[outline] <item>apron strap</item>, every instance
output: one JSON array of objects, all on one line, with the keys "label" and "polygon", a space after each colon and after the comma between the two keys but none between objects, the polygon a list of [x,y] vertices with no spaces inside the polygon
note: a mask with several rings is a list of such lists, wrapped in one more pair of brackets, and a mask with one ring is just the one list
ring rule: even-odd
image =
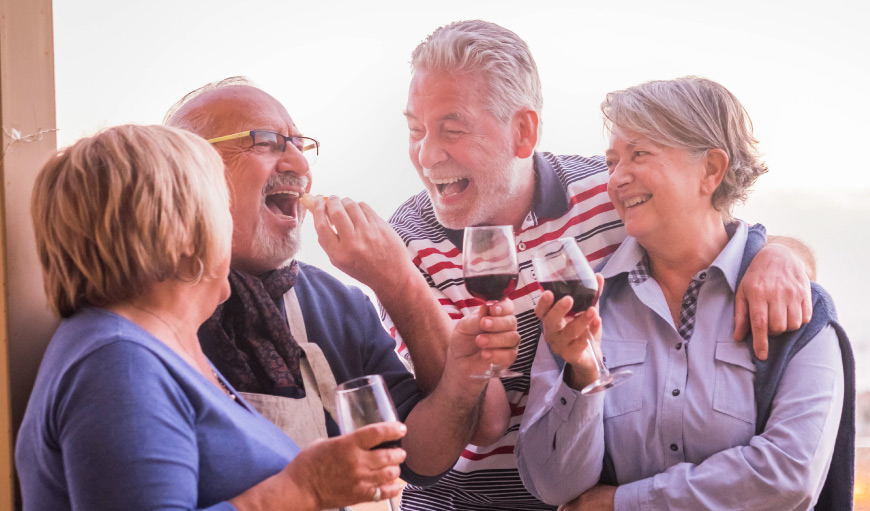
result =
[{"label": "apron strap", "polygon": [[327,437],[325,410],[334,418],[336,417],[334,396],[336,384],[334,376],[320,347],[308,341],[303,318],[295,292],[292,288],[284,296],[285,309],[291,332],[306,355],[300,359],[300,367],[306,392],[305,398],[297,399],[265,394],[240,392],[245,401],[292,438],[299,446],[303,448],[318,439]]},{"label": "apron strap", "polygon": [[[285,309],[288,322],[292,333],[297,342],[304,351],[312,369],[317,388],[317,392],[322,403],[322,407],[336,420],[335,395],[336,381],[333,373],[320,347],[308,341],[307,334],[299,303],[294,289],[292,287],[284,296]],[[315,389],[306,386],[306,394]]]}]

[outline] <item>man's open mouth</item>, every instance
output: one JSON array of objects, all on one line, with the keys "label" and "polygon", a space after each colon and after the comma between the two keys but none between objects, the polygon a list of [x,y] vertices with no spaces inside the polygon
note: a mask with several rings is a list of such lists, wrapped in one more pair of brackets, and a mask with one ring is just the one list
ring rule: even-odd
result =
[{"label": "man's open mouth", "polygon": [[452,177],[454,178],[436,179],[430,178],[431,182],[436,185],[438,191],[441,196],[451,196],[462,192],[467,188],[470,183],[468,179],[459,177]]},{"label": "man's open mouth", "polygon": [[279,216],[296,217],[298,198],[299,200],[299,193],[291,191],[276,191],[267,194],[265,200],[266,205],[270,211]]}]

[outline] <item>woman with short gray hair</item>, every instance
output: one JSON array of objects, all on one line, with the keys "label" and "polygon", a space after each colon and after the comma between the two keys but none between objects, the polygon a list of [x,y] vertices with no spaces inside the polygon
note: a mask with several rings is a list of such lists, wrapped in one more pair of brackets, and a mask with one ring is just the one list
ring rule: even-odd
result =
[{"label": "woman with short gray hair", "polygon": [[[608,94],[601,108],[611,140],[605,156],[609,172],[608,192],[629,236],[603,267],[599,279],[605,281],[599,307],[568,317],[573,300],[544,292],[536,308],[547,343],[540,343],[533,368],[530,395],[518,442],[519,470],[528,489],[547,503],[562,505],[564,510],[631,509],[697,510],[702,509],[850,509],[854,436],[854,359],[827,293],[813,283],[813,318],[808,325],[771,343],[769,360],[760,362],[745,343],[734,343],[734,295],[748,263],[764,242],[764,229],[731,218],[732,207],[767,168],[759,159],[749,117],[735,97],[721,84],[698,77],[685,78],[651,82]],[[578,391],[599,377],[597,369],[585,348],[587,328],[593,333],[610,370],[630,369],[634,375],[625,383],[600,393],[583,395]]]}]

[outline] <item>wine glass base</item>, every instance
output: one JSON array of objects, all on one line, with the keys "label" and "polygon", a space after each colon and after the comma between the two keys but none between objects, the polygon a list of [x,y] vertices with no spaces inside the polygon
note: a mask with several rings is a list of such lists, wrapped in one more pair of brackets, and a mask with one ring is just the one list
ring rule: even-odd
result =
[{"label": "wine glass base", "polygon": [[600,392],[613,387],[622,383],[629,379],[632,375],[631,370],[626,370],[622,371],[609,373],[609,376],[604,377],[597,380],[584,387],[580,393],[585,395]]}]

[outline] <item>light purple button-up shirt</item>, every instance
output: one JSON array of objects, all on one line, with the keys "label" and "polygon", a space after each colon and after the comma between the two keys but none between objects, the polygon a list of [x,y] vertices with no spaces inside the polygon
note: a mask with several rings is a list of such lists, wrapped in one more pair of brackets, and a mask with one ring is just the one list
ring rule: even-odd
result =
[{"label": "light purple button-up shirt", "polygon": [[843,401],[843,370],[837,337],[828,325],[791,360],[780,383],[765,432],[755,436],[754,368],[747,345],[732,341],[736,281],[747,237],[747,225],[738,223],[729,242],[710,267],[694,277],[702,281],[693,332],[688,343],[679,335],[660,287],[653,278],[630,284],[627,274],[636,268],[646,252],[633,238],[627,238],[601,271],[610,290],[600,309],[604,326],[602,348],[609,369],[630,369],[635,373],[626,383],[601,393],[585,396],[567,386],[546,342],[541,339],[533,366],[530,394],[517,445],[519,469],[524,482],[533,494],[551,504],[563,504],[598,483],[605,446],[613,461],[618,481],[615,503],[616,510],[811,509],[821,491],[832,457]]}]

